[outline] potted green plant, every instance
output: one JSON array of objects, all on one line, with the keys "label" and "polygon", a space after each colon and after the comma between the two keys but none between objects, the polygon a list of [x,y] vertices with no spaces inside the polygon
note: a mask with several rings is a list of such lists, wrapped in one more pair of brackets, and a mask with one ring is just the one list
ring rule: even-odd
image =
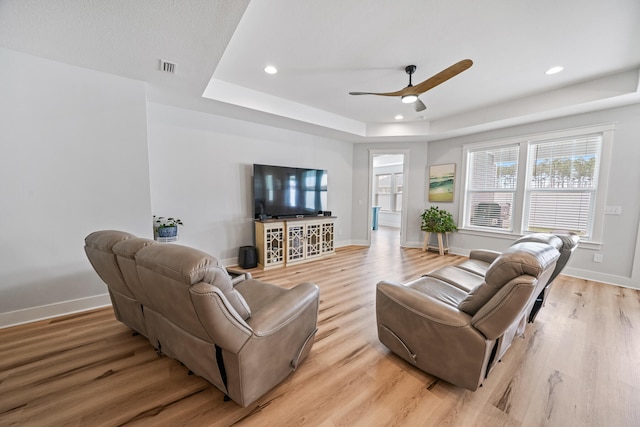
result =
[{"label": "potted green plant", "polygon": [[183,222],[179,218],[174,218],[156,217],[154,214],[153,219],[154,239],[158,241],[165,241],[165,242],[177,240],[178,229],[178,225],[183,225]]},{"label": "potted green plant", "polygon": [[457,227],[454,221],[451,213],[443,209],[439,209],[437,206],[433,206],[428,209],[425,209],[421,216],[421,230],[428,232],[445,233],[456,231]]},{"label": "potted green plant", "polygon": [[[432,249],[438,249],[441,255],[444,255],[445,250],[448,250],[448,237],[447,233],[458,230],[452,215],[449,211],[433,206],[428,209],[425,209],[421,215],[421,230],[426,232],[425,239],[423,245],[423,250]],[[429,238],[431,233],[437,233],[438,241],[438,245],[437,247],[429,245]],[[446,245],[444,244],[442,236],[444,235],[446,240]]]}]

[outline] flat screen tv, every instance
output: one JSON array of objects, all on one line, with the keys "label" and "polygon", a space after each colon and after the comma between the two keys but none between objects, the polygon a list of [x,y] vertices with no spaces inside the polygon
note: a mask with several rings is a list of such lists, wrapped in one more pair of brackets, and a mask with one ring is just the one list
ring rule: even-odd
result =
[{"label": "flat screen tv", "polygon": [[254,164],[253,173],[254,212],[256,219],[277,218],[285,218],[305,216],[316,216],[327,209],[327,170],[275,166],[258,164]]}]

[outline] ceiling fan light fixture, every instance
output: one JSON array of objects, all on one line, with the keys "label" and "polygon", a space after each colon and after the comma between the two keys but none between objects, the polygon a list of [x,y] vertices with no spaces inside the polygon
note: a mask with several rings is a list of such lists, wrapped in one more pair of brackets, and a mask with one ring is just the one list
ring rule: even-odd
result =
[{"label": "ceiling fan light fixture", "polygon": [[408,104],[416,102],[418,100],[418,96],[413,94],[408,94],[410,95],[403,95],[401,99],[402,103]]},{"label": "ceiling fan light fixture", "polygon": [[420,83],[415,86],[412,83],[412,77],[417,67],[414,65],[409,65],[405,67],[405,71],[409,76],[409,84],[403,89],[391,92],[349,92],[350,95],[373,95],[384,96],[401,97],[401,102],[407,104],[412,104],[416,112],[420,112],[426,110],[426,106],[419,98],[420,95],[446,81],[456,76],[469,68],[473,65],[473,61],[469,59],[464,59],[454,64]]}]

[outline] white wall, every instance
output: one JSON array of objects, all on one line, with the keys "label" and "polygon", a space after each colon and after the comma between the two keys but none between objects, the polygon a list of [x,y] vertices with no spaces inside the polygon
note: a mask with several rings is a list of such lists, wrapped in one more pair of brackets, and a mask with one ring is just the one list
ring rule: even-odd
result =
[{"label": "white wall", "polygon": [[423,237],[420,228],[419,216],[424,208],[425,200],[425,174],[427,158],[427,142],[400,143],[392,142],[390,143],[362,143],[353,145],[353,194],[352,239],[355,244],[368,245],[370,241],[371,210],[368,203],[371,191],[370,172],[370,153],[391,152],[401,153],[406,151],[405,162],[409,169],[410,175],[404,177],[403,197],[406,198],[406,212],[407,220],[405,234],[405,240],[400,244],[411,247],[421,247]]},{"label": "white wall", "polygon": [[236,263],[239,246],[254,245],[254,235],[252,181],[252,167],[254,163],[322,169],[328,169],[328,208],[336,217],[336,245],[341,246],[348,244],[351,235],[352,163],[352,145],[348,143],[176,107],[153,103],[148,106],[149,121],[148,125],[152,207],[155,215],[180,217],[185,224],[180,230],[180,243],[198,248],[219,258],[227,265]]},{"label": "white wall", "polygon": [[143,83],[76,67],[0,48],[0,143],[3,151],[0,157],[0,222],[3,226],[0,248],[0,327],[109,303],[105,286],[93,271],[83,251],[83,238],[96,229],[115,228],[150,237],[150,206],[146,122],[145,87]]},{"label": "white wall", "polygon": [[[449,205],[454,218],[458,218],[462,187],[460,180],[462,164],[462,144],[494,140],[504,138],[613,122],[615,126],[611,164],[607,193],[606,205],[622,206],[622,215],[605,215],[602,246],[598,248],[579,247],[565,270],[566,273],[580,277],[632,287],[640,288],[640,266],[636,266],[635,277],[633,272],[635,252],[640,221],[640,145],[639,141],[640,129],[640,104],[562,118],[490,132],[429,143],[429,164],[456,163],[457,176],[454,203]],[[451,247],[462,253],[474,248],[485,248],[503,251],[511,242],[513,238],[502,238],[460,233],[452,233],[450,241]],[[597,251],[603,255],[603,263],[593,263],[593,256]]]}]

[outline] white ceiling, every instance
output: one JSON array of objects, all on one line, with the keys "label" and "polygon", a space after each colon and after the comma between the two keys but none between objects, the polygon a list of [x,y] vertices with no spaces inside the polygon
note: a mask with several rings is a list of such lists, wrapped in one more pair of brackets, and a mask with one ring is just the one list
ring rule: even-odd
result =
[{"label": "white ceiling", "polygon": [[[267,0],[153,0],[0,0],[0,46],[75,65],[149,82],[149,99],[351,141],[436,139],[581,112],[640,102],[638,87],[640,63],[640,2],[636,0]],[[405,65],[416,64],[415,85],[465,57],[474,60],[473,67],[421,96],[428,109],[419,114],[396,98],[372,96],[349,96],[348,91],[396,91],[408,85]],[[178,63],[175,76],[158,71],[160,58]],[[564,65],[564,71],[550,77],[543,72],[553,65]],[[267,75],[262,71],[267,63],[279,67],[278,75]],[[395,114],[403,114],[404,120],[394,120]]]}]

